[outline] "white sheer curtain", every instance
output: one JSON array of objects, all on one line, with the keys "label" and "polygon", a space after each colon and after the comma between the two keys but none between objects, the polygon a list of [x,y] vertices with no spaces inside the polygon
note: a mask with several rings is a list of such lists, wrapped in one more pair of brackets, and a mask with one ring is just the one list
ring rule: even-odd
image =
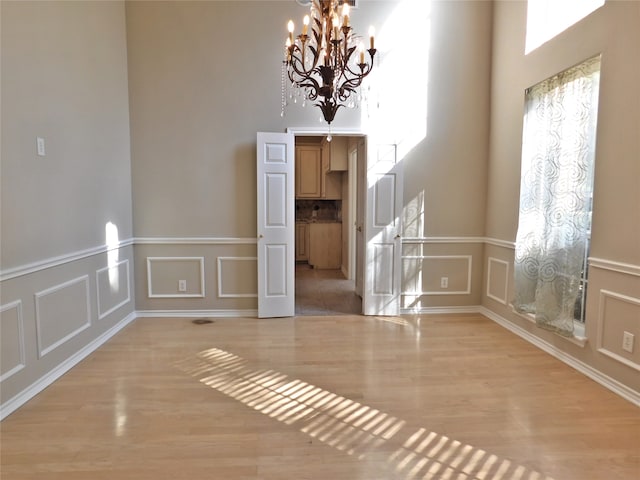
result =
[{"label": "white sheer curtain", "polygon": [[591,223],[591,206],[597,110],[599,86],[600,55],[538,84],[527,91],[524,121],[519,224],[516,242],[515,269],[515,309],[522,313],[534,314],[538,325],[567,336],[573,335],[574,311],[579,294],[586,247]]}]

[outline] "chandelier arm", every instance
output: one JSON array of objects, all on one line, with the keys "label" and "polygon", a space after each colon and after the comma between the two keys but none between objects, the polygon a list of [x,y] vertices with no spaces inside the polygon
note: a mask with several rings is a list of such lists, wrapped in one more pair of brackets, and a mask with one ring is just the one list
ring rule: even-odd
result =
[{"label": "chandelier arm", "polygon": [[290,82],[300,88],[305,88],[307,92],[307,97],[313,101],[317,99],[320,86],[316,79],[309,75],[301,75],[299,79],[294,78],[294,73],[290,70],[288,71],[288,75]]},{"label": "chandelier arm", "polygon": [[[290,49],[290,56],[289,65],[298,75],[302,76],[306,76],[312,73],[313,69],[306,70],[302,58],[302,52],[298,46],[294,44]],[[301,68],[298,67],[299,64]]]}]

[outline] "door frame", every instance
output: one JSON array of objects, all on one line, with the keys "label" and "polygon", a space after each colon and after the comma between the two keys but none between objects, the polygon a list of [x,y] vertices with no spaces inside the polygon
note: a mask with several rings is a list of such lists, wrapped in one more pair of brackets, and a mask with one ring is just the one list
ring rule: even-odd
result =
[{"label": "door frame", "polygon": [[[370,258],[373,253],[369,251],[368,240],[374,234],[371,213],[371,209],[369,204],[372,200],[369,185],[372,177],[376,175],[375,168],[369,173],[370,168],[378,165],[382,159],[378,151],[381,145],[374,146],[370,145],[370,135],[361,129],[341,128],[343,129],[332,129],[331,135],[362,137],[365,143],[364,173],[363,184],[367,190],[364,196],[365,223],[363,243],[364,259],[363,273],[364,281],[362,287],[363,315],[395,315],[400,313],[401,295],[400,279],[401,259],[401,212],[396,219],[395,229],[382,229],[386,237],[391,232],[396,239],[385,240],[386,244],[380,244],[385,250],[391,250],[394,259],[390,267],[379,272],[375,269],[377,265],[369,265]],[[322,136],[330,134],[326,128],[320,127],[313,128],[305,127],[287,127],[286,132],[294,135],[294,143],[297,136]],[[389,284],[393,290],[391,303],[388,294],[384,292],[374,297],[372,289],[376,288],[376,278],[381,278],[381,273],[391,272],[393,279]],[[395,204],[401,207],[403,194],[402,165],[398,164],[399,174],[395,176],[402,182],[395,186],[400,188],[395,196]],[[393,147],[397,153],[397,145],[390,143]],[[376,155],[375,160],[369,157]],[[383,303],[385,308],[380,309]],[[394,157],[394,163],[398,160]]]},{"label": "door frame", "polygon": [[[297,137],[306,136],[327,136],[329,133],[326,128],[319,127],[315,128],[309,127],[288,127],[285,132],[294,134],[294,144]],[[358,137],[364,139],[366,146],[367,135],[364,131],[357,129],[342,128],[336,129],[332,128],[331,133],[332,136]],[[354,251],[349,251],[349,279],[355,279],[356,274],[355,269],[351,270],[351,264],[355,265],[355,258],[356,252],[354,247]],[[349,188],[350,202],[350,209],[352,204],[354,211],[357,200],[357,196],[350,182]],[[355,224],[349,226],[351,239],[349,242],[349,248],[357,243],[357,236],[355,233]],[[346,218],[343,211],[343,222],[347,217],[347,221],[354,223],[357,218],[349,218],[351,215],[347,212]],[[353,173],[354,180],[353,185],[357,183],[358,172],[356,169]],[[366,170],[362,170],[365,172],[361,183],[366,187]],[[349,168],[351,168],[349,154],[347,151]],[[363,278],[366,278],[366,265],[363,274]],[[359,163],[367,160],[358,158]],[[366,249],[366,245],[362,245],[362,249]],[[360,314],[364,314],[364,306]],[[361,239],[365,240],[364,235]]]}]

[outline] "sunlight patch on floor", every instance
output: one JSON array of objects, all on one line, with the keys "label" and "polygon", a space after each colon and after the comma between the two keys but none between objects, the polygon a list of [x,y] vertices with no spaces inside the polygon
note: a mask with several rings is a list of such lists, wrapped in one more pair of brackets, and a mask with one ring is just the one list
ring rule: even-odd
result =
[{"label": "sunlight patch on floor", "polygon": [[265,415],[291,426],[321,442],[360,460],[386,453],[386,463],[390,475],[405,479],[506,480],[553,480],[552,478],[475,447],[422,428],[412,431],[403,420],[368,406],[273,370],[252,368],[245,359],[217,348],[212,348],[179,362],[176,366],[206,385]]}]

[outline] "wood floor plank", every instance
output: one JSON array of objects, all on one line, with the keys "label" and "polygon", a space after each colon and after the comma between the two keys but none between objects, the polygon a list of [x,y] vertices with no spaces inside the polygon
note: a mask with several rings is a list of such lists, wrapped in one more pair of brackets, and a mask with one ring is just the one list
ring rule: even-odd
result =
[{"label": "wood floor plank", "polygon": [[265,479],[340,479],[581,480],[640,479],[640,409],[480,315],[411,315],[395,318],[321,315],[282,319],[217,319],[209,325],[195,325],[188,319],[139,319],[1,423],[1,479],[7,479]]}]

